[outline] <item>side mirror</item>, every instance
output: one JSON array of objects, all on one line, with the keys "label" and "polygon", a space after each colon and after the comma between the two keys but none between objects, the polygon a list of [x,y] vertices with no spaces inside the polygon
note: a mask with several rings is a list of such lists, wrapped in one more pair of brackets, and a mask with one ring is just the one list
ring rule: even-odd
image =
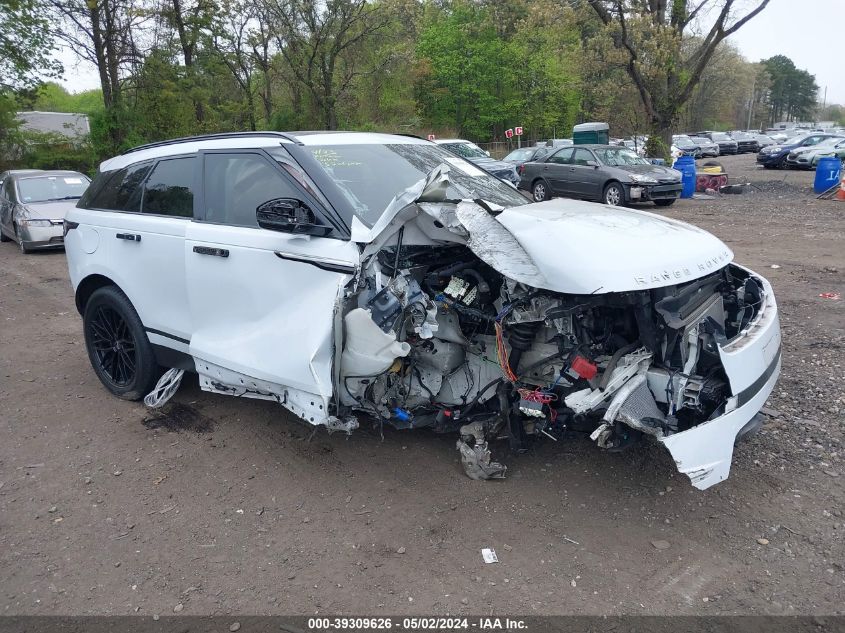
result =
[{"label": "side mirror", "polygon": [[587,162],[586,160],[586,165],[590,167],[598,168],[599,166],[599,164],[594,160],[588,160]]},{"label": "side mirror", "polygon": [[281,198],[268,201],[256,208],[256,218],[259,226],[264,229],[302,235],[310,235],[322,237],[328,235],[331,231],[331,227],[319,224],[314,213],[305,202],[292,198]]},{"label": "side mirror", "polygon": [[485,151],[486,156],[490,157],[490,153],[489,151]]}]

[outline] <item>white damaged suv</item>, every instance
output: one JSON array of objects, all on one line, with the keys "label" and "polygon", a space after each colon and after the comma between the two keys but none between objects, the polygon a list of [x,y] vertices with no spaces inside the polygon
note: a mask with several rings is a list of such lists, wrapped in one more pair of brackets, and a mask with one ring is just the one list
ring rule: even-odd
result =
[{"label": "white damaged suv", "polygon": [[116,396],[137,400],[153,389],[166,367],[196,372],[205,391],[276,401],[309,424],[350,432],[362,422],[455,433],[467,475],[479,479],[502,477],[506,468],[492,459],[487,441],[506,436],[513,452],[574,431],[587,432],[601,449],[618,450],[645,439],[662,443],[696,488],[706,488],[728,477],[735,441],[759,427],[759,412],[778,379],[781,361],[779,317],[771,286],[764,278],[737,264],[725,243],[695,227],[645,212],[563,199],[531,204],[509,184],[430,142],[412,137],[364,133],[283,133],[263,132],[205,136],[145,145],[106,161],[64,226],[68,263],[89,356],[98,378]]}]

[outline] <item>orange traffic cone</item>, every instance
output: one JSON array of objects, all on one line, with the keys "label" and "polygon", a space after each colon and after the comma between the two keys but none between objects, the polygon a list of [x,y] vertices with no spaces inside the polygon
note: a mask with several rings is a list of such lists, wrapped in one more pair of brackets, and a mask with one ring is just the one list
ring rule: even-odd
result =
[{"label": "orange traffic cone", "polygon": [[836,199],[841,201],[845,201],[845,173],[843,173],[840,183],[840,187],[837,193]]}]

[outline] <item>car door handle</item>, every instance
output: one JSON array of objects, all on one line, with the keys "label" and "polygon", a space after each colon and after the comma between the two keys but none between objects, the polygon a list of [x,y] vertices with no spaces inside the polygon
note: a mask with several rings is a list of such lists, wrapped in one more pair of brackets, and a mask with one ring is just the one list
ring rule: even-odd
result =
[{"label": "car door handle", "polygon": [[229,250],[227,249],[218,248],[202,246],[193,246],[193,252],[203,255],[215,256],[218,257],[227,258],[229,255]]},{"label": "car door handle", "polygon": [[140,242],[142,236],[138,234],[117,233],[115,238],[130,241]]}]

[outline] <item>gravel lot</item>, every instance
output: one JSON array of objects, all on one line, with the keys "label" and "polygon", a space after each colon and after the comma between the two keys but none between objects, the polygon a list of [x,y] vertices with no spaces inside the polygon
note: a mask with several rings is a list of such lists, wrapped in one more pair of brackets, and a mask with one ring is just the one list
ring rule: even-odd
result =
[{"label": "gravel lot", "polygon": [[[725,239],[738,258],[773,281],[780,306],[785,347],[783,376],[769,404],[772,416],[759,434],[737,448],[731,478],[706,492],[693,489],[660,447],[646,445],[622,454],[601,453],[581,436],[560,444],[547,443],[523,457],[507,457],[510,478],[497,482],[471,482],[462,471],[453,438],[424,433],[386,432],[384,441],[365,428],[348,438],[311,432],[276,405],[202,393],[193,379],[187,379],[163,417],[108,395],[89,368],[62,252],[21,256],[13,243],[0,246],[0,605],[3,614],[309,614],[313,613],[618,614],[845,613],[845,387],[845,303],[819,294],[845,292],[845,203],[817,201],[811,193],[812,173],[756,171],[752,155],[722,160],[734,179],[755,183],[748,194],[680,202],[666,214],[697,224]],[[501,562],[485,566],[479,549],[493,546]]]}]

